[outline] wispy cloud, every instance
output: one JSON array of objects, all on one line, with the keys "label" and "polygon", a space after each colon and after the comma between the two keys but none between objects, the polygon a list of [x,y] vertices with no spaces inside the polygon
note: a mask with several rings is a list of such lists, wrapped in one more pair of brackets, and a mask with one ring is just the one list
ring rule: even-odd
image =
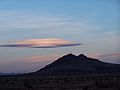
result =
[{"label": "wispy cloud", "polygon": [[60,47],[75,46],[81,45],[83,44],[74,43],[71,41],[64,40],[55,38],[50,38],[46,39],[31,39],[18,41],[11,43],[13,44],[0,45],[0,47],[22,47],[37,48],[55,48]]},{"label": "wispy cloud", "polygon": [[114,53],[102,55],[99,56],[100,59],[107,62],[115,63],[119,64],[118,63],[120,64],[120,52],[118,53]]},{"label": "wispy cloud", "polygon": [[7,29],[15,29],[13,28],[17,29],[15,28],[20,29],[18,28],[23,29],[36,29],[51,28],[67,24],[72,22],[73,20],[73,19],[61,17],[53,15],[49,15],[41,13],[35,13],[37,12],[33,13],[32,11],[32,13],[28,11],[24,12],[26,11],[20,11],[0,10],[0,28]]},{"label": "wispy cloud", "polygon": [[8,30],[17,29],[32,30],[30,29],[35,30],[37,29],[38,30],[54,28],[61,29],[67,29],[65,30],[69,29],[69,31],[79,30],[77,31],[84,30],[82,31],[87,30],[95,30],[99,28],[99,27],[94,25],[90,25],[86,23],[82,23],[85,21],[81,20],[83,19],[79,20],[75,18],[73,18],[62,16],[56,15],[52,15],[44,13],[33,12],[21,10],[11,11],[13,10],[0,10],[0,29],[6,30],[6,29]]},{"label": "wispy cloud", "polygon": [[58,54],[51,54],[47,55],[41,55],[43,56],[39,55],[36,55],[28,56],[22,59],[25,61],[30,62],[40,62],[47,61],[45,62],[49,61],[47,62],[52,61],[58,60],[57,59],[61,56]]},{"label": "wispy cloud", "polygon": [[[17,60],[13,60],[13,57],[11,61],[9,56],[9,60],[7,61],[4,60],[4,62],[1,62],[0,65],[0,72],[8,72],[6,73],[10,72],[8,73],[15,72],[22,73],[27,72],[31,72],[36,71],[45,66],[46,65],[47,65],[52,62],[58,59],[60,56],[59,54],[54,54],[50,53],[52,54],[42,55],[29,55],[17,58],[15,59]],[[22,68],[21,66],[22,64]]]}]

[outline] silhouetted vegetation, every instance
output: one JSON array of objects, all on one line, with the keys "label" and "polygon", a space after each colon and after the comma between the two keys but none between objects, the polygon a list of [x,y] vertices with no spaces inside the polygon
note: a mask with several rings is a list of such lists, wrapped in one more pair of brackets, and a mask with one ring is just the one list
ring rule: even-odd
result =
[{"label": "silhouetted vegetation", "polygon": [[120,86],[120,75],[116,75],[118,74],[114,75],[83,75],[79,76],[81,75],[76,76],[78,75],[68,76],[47,76],[49,77],[45,76],[18,76],[4,77],[0,77],[0,90],[104,90],[102,89],[109,90],[119,90]]}]

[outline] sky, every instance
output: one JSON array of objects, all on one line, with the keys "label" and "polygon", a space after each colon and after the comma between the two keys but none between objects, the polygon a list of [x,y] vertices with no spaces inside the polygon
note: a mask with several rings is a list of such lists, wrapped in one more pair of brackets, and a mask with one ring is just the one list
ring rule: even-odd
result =
[{"label": "sky", "polygon": [[100,59],[101,61],[120,64],[120,50],[119,41],[120,15],[119,8],[120,0],[0,0],[0,72],[15,73],[20,73],[31,72],[36,71],[48,64],[56,60],[60,57],[71,52],[72,53],[78,55],[82,53],[90,57]]}]

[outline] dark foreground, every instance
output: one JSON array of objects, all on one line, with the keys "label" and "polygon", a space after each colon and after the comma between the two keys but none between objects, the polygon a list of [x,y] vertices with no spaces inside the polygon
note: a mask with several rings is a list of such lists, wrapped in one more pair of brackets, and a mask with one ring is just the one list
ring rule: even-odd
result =
[{"label": "dark foreground", "polygon": [[78,56],[76,56],[72,54],[68,54],[60,58],[52,63],[37,71],[32,73],[25,74],[25,75],[7,76],[0,77],[0,90],[120,90],[120,64],[112,64],[100,61],[101,60],[90,58],[82,54],[81,54]]},{"label": "dark foreground", "polygon": [[109,75],[105,74],[103,75],[80,75],[64,76],[30,76],[26,75],[20,76],[8,76],[0,77],[0,90],[120,90],[120,74],[115,74]]}]

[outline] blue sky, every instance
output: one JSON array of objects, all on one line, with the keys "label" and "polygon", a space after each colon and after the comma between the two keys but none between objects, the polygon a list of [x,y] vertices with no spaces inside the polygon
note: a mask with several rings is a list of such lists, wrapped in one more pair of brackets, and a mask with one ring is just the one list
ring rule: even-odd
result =
[{"label": "blue sky", "polygon": [[[37,46],[37,47],[41,45],[48,46],[48,42],[49,42],[49,46],[61,45],[62,44],[67,45],[66,47],[48,48],[36,48],[24,47],[20,48],[16,47],[0,47],[0,72],[28,72],[36,70],[51,62],[61,56],[70,52],[71,51],[76,54],[84,53],[85,54],[92,57],[99,58],[103,61],[111,62],[116,63],[120,63],[119,59],[120,55],[119,38],[119,30],[120,26],[119,25],[120,21],[119,14],[119,4],[120,4],[119,0],[0,0],[0,45],[15,45],[22,42],[22,46],[24,44],[35,44],[32,46]],[[82,43],[84,45],[71,46],[73,45],[80,44]],[[47,40],[47,45],[45,41],[43,43],[43,40]],[[110,55],[112,56],[113,54],[113,58],[109,57]],[[23,66],[22,68],[20,64],[19,65],[20,62]],[[52,44],[50,43],[52,38]],[[42,45],[41,43],[40,43],[42,39]],[[68,47],[68,43],[70,47]]]}]

